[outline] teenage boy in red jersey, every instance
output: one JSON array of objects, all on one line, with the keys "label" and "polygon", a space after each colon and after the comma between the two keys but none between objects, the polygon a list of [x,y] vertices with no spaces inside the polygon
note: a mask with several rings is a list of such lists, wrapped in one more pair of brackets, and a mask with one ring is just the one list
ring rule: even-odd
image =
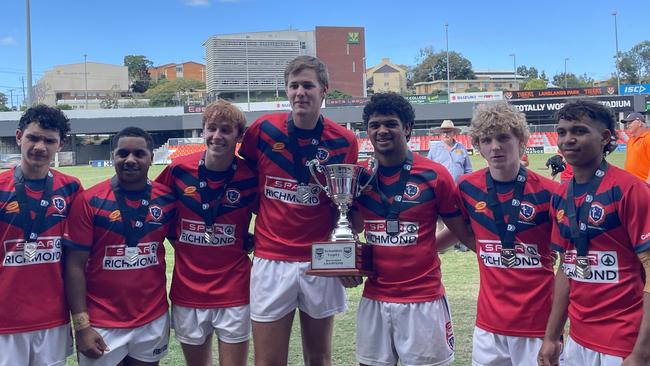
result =
[{"label": "teenage boy in red jersey", "polygon": [[66,258],[65,289],[72,316],[80,365],[116,365],[124,361],[124,365],[155,365],[168,352],[169,320],[166,290],[165,253],[163,243],[174,220],[176,200],[171,189],[159,183],[148,181],[147,174],[153,157],[153,141],[148,133],[138,127],[127,127],[115,135],[112,142],[116,175],[86,190],[74,203],[64,234],[64,243],[69,251]]},{"label": "teenage boy in red jersey", "polygon": [[[648,200],[650,189],[647,184],[625,171],[606,162],[605,156],[616,149],[616,124],[612,110],[596,102],[579,100],[566,104],[557,114],[558,146],[566,160],[573,167],[574,178],[562,185],[551,200],[552,228],[552,246],[561,253],[562,265],[556,275],[553,309],[549,318],[543,345],[538,353],[539,365],[556,365],[558,352],[563,348],[560,336],[568,317],[570,321],[569,336],[564,347],[566,366],[591,365],[595,366],[644,365],[650,364],[650,286],[648,280],[650,273],[650,217],[648,213]],[[646,283],[644,288],[644,271]]]},{"label": "teenage boy in red jersey", "polygon": [[290,62],[285,70],[286,92],[292,107],[292,112],[266,115],[259,118],[245,133],[240,153],[258,172],[260,198],[259,212],[255,225],[255,255],[251,276],[251,313],[256,365],[287,365],[288,345],[295,309],[299,309],[302,335],[303,357],[306,365],[331,365],[331,341],[334,315],[347,310],[344,288],[337,278],[309,276],[304,273],[310,266],[312,243],[327,240],[336,218],[336,212],[330,201],[311,177],[305,163],[315,158],[322,164],[357,163],[358,147],[353,132],[322,116],[320,109],[328,88],[328,75],[326,66],[315,57],[301,56]]},{"label": "teenage boy in red jersey", "polygon": [[537,352],[542,343],[544,331],[551,307],[553,287],[553,269],[551,256],[549,204],[551,194],[558,184],[521,165],[521,160],[529,135],[525,116],[506,103],[480,105],[475,112],[470,125],[470,134],[473,144],[487,161],[488,167],[462,177],[459,182],[457,192],[463,214],[468,219],[476,239],[476,252],[479,263],[480,279],[476,322],[473,338],[472,363],[476,366],[509,365],[518,366],[535,365]]},{"label": "teenage boy in red jersey", "polygon": [[172,323],[176,337],[181,343],[186,362],[189,366],[210,364],[212,359],[212,332],[218,337],[219,362],[221,366],[245,366],[247,362],[248,342],[251,331],[249,300],[249,284],[251,264],[245,246],[248,241],[248,229],[257,195],[257,177],[242,159],[235,156],[235,149],[243,134],[246,122],[245,116],[236,106],[224,101],[218,101],[207,106],[203,115],[203,136],[207,150],[176,159],[155,180],[174,189],[178,202],[178,213],[175,236],[173,243],[175,254],[174,271],[170,295],[172,305]]},{"label": "teenage boy in red jersey", "polygon": [[70,129],[69,120],[60,110],[43,105],[28,108],[20,119],[16,133],[16,140],[21,152],[20,165],[0,174],[0,282],[0,343],[0,365],[64,365],[67,357],[72,353],[72,341],[69,322],[69,316],[64,295],[61,259],[62,255],[61,239],[69,207],[82,189],[79,180],[49,168],[54,156],[61,148]]},{"label": "teenage boy in red jersey", "polygon": [[[407,144],[415,119],[413,108],[407,100],[395,93],[381,93],[374,95],[364,108],[363,119],[367,125],[369,138],[374,148],[374,156],[378,165],[377,175],[356,202],[357,213],[353,213],[356,228],[364,230],[366,240],[373,250],[373,274],[367,278],[358,311],[356,330],[357,360],[362,365],[395,365],[399,361],[405,365],[450,365],[454,358],[454,337],[450,311],[441,279],[439,248],[435,239],[437,219],[440,215],[447,226],[466,240],[470,235],[454,200],[448,198],[453,196],[455,185],[452,177],[445,167],[410,151]],[[341,277],[345,287],[354,287],[362,282],[360,277]]]}]

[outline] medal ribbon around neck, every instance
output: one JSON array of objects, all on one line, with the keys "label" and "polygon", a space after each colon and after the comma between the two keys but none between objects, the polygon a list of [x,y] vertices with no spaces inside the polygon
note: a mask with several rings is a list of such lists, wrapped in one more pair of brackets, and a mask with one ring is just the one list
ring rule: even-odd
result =
[{"label": "medal ribbon around neck", "polygon": [[501,204],[498,198],[494,180],[491,175],[488,168],[486,170],[486,181],[488,193],[488,204],[494,216],[495,223],[501,243],[503,249],[508,250],[514,250],[516,227],[520,210],[521,202],[527,177],[527,170],[520,166],[514,185],[513,194],[507,214],[508,214],[508,224],[504,222],[505,216],[501,209]]},{"label": "medal ribbon around neck", "polygon": [[137,209],[130,206],[126,203],[125,193],[119,185],[117,177],[113,176],[111,180],[111,186],[122,218],[124,234],[127,247],[137,247],[138,243],[144,232],[145,221],[150,203],[151,198],[152,186],[151,182],[148,179],[144,192],[143,197],[140,201],[140,205]]},{"label": "medal ribbon around neck", "polygon": [[322,117],[319,118],[313,131],[314,133],[310,145],[304,149],[306,150],[306,156],[303,156],[301,147],[299,145],[296,127],[291,116],[290,116],[287,122],[287,127],[289,142],[288,148],[292,155],[293,161],[293,175],[299,184],[304,186],[308,185],[311,176],[309,170],[303,162],[303,158],[309,161],[315,158],[318,146],[322,137],[323,127]]},{"label": "medal ribbon around neck", "polygon": [[207,232],[211,234],[214,223],[219,214],[219,211],[222,204],[221,200],[225,194],[229,185],[233,178],[237,167],[237,158],[233,157],[233,161],[226,174],[222,188],[216,196],[214,205],[210,207],[211,198],[209,193],[208,180],[208,171],[205,160],[207,154],[204,152],[201,159],[199,160],[198,167],[199,188],[198,190],[201,202],[201,212],[197,213],[203,218]]},{"label": "medal ribbon around neck", "polygon": [[31,218],[30,210],[25,185],[25,179],[22,170],[20,166],[16,166],[13,175],[16,196],[19,207],[20,226],[23,230],[25,243],[32,242],[38,239],[38,236],[41,232],[45,223],[45,216],[51,200],[53,185],[53,174],[48,170],[43,192],[38,206],[36,210],[36,214],[34,219]]},{"label": "medal ribbon around neck", "polygon": [[402,209],[404,193],[408,180],[410,177],[413,161],[413,155],[411,151],[407,151],[407,156],[400,170],[400,178],[396,190],[399,193],[394,196],[392,204],[390,203],[381,183],[378,174],[375,178],[375,187],[380,196],[384,210],[384,216],[386,219],[386,230],[388,235],[395,235],[399,234],[399,216]]}]

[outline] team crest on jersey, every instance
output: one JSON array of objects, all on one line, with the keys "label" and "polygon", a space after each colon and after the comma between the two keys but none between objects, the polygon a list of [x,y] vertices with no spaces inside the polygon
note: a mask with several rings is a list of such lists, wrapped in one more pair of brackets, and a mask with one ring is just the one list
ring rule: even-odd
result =
[{"label": "team crest on jersey", "polygon": [[12,201],[8,203],[5,208],[5,212],[9,214],[16,214],[20,212],[20,208],[18,202],[16,201]]},{"label": "team crest on jersey", "polygon": [[535,218],[536,212],[535,208],[531,203],[527,202],[521,202],[520,213],[520,217],[526,221],[531,221]]},{"label": "team crest on jersey", "polygon": [[236,189],[228,189],[225,194],[225,196],[227,200],[230,204],[235,204],[239,202],[241,197],[241,193]]},{"label": "team crest on jersey", "polygon": [[157,206],[154,205],[149,207],[149,211],[152,217],[155,221],[159,221],[161,218],[163,214],[163,210],[158,206]]},{"label": "team crest on jersey", "polygon": [[197,190],[198,189],[194,186],[187,186],[183,191],[184,195],[189,196],[193,195]]},{"label": "team crest on jersey", "polygon": [[318,147],[316,154],[316,158],[318,159],[320,163],[324,163],[325,162],[329,159],[330,155],[330,152],[326,149],[322,147]]},{"label": "team crest on jersey", "polygon": [[66,207],[66,202],[64,198],[60,196],[54,196],[52,199],[52,203],[55,208],[60,212],[58,213],[62,213],[65,211]]},{"label": "team crest on jersey", "polygon": [[483,212],[487,206],[487,205],[485,201],[480,201],[475,204],[475,208],[476,212]]},{"label": "team crest on jersey", "polygon": [[113,210],[109,215],[109,220],[110,222],[114,222],[120,220],[121,218],[121,214],[119,210]]},{"label": "team crest on jersey", "polygon": [[404,191],[404,195],[405,195],[407,199],[412,200],[416,199],[420,194],[420,190],[419,188],[416,184],[408,183],[405,188]]},{"label": "team crest on jersey", "polygon": [[282,142],[277,142],[273,144],[272,149],[273,151],[277,152],[282,150],[285,149],[285,144]]},{"label": "team crest on jersey", "polygon": [[563,220],[564,215],[564,211],[565,210],[561,209],[556,213],[556,218],[557,222],[561,222],[562,218]]},{"label": "team crest on jersey", "polygon": [[606,216],[604,208],[601,205],[597,204],[592,204],[592,205],[589,211],[589,217],[591,222],[596,225],[600,225],[604,220],[605,216]]}]

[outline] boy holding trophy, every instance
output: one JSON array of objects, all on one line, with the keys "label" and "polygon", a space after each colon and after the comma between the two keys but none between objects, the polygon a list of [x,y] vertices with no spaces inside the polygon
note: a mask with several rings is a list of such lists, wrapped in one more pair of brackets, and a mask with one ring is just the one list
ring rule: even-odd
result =
[{"label": "boy holding trophy", "polygon": [[[471,239],[455,201],[451,199],[454,189],[453,179],[443,166],[411,152],[407,147],[415,117],[412,106],[400,95],[393,93],[382,93],[374,95],[363,111],[363,118],[368,128],[368,136],[374,148],[378,171],[368,189],[364,189],[357,201],[358,212],[353,213],[355,227],[364,229],[367,244],[372,245],[374,274],[368,277],[358,311],[356,336],[358,361],[364,365],[377,365],[396,364],[399,360],[405,365],[450,365],[454,358],[454,337],[449,307],[441,280],[440,262],[435,237],[436,222],[439,215],[452,231],[465,242]],[[361,277],[341,277],[345,287],[353,287],[362,283]]]}]

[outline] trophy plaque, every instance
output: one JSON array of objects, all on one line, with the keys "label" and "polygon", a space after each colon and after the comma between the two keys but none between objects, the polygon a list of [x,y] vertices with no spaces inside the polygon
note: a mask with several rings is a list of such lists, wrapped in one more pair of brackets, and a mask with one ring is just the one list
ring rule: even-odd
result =
[{"label": "trophy plaque", "polygon": [[[352,228],[347,216],[349,208],[353,201],[372,180],[372,175],[365,185],[360,186],[359,178],[364,168],[353,164],[341,164],[321,165],[316,158],[307,163],[312,176],[336,206],[339,214],[338,219],[328,241],[312,243],[311,269],[305,272],[310,275],[323,276],[356,276],[372,274],[372,247],[359,241],[357,235]],[[326,184],[322,184],[317,176],[316,170],[325,176]],[[376,173],[373,161],[369,165],[372,174]]]}]

